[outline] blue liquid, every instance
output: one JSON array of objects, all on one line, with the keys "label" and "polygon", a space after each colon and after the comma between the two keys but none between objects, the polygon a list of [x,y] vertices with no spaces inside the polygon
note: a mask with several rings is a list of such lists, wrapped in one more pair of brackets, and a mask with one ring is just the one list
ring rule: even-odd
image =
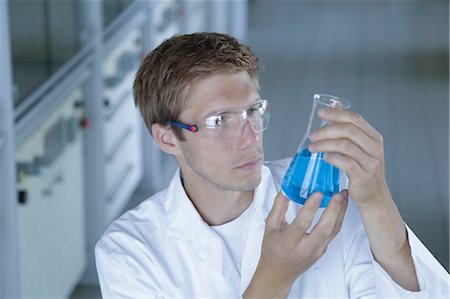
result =
[{"label": "blue liquid", "polygon": [[320,207],[326,207],[328,204],[332,196],[339,191],[339,169],[328,163],[324,159],[324,153],[315,153],[311,154],[309,150],[304,148],[297,152],[290,165],[286,173],[282,183],[282,191],[288,198],[300,204],[304,204],[308,197],[315,192],[320,192],[324,194]]}]

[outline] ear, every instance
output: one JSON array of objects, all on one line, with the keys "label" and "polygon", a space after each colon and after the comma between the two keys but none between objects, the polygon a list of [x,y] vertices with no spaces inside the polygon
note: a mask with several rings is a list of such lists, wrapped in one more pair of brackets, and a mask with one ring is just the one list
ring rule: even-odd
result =
[{"label": "ear", "polygon": [[152,124],[151,129],[152,135],[155,141],[159,146],[161,150],[169,154],[174,155],[180,154],[180,147],[179,145],[180,141],[176,137],[171,129],[169,125],[165,125],[154,123],[156,124]]}]

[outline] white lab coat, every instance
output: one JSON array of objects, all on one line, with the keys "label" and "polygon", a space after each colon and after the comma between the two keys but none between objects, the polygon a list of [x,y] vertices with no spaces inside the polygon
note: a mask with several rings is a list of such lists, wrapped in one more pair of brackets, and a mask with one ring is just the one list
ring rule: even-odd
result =
[{"label": "white lab coat", "polygon": [[[281,180],[289,161],[282,160],[269,163],[262,167],[262,181],[255,191],[254,202],[250,208],[248,230],[241,232],[247,234],[240,269],[235,266],[223,241],[203,220],[187,196],[182,186],[178,170],[167,189],[153,196],[134,209],[126,213],[110,225],[96,246],[96,260],[99,279],[103,298],[241,298],[251,280],[259,260],[266,219],[279,189]],[[409,239],[413,258],[418,276],[421,292],[409,292],[398,286],[381,267],[374,261],[358,211],[353,203],[350,201],[340,233],[330,243],[326,252],[316,263],[296,280],[288,298],[449,298],[449,275],[417,238],[408,227]],[[301,206],[291,202],[286,218],[288,222],[292,221]],[[313,220],[317,222],[323,210],[321,208]],[[340,187],[346,186],[346,181]]]}]

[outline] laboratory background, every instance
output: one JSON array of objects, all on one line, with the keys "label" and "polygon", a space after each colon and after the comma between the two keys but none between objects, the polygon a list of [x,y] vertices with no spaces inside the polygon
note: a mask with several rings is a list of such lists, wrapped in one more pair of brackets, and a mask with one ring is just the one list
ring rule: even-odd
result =
[{"label": "laboratory background", "polygon": [[448,271],[449,259],[449,2],[435,0],[413,1],[273,1],[241,0],[227,1],[177,0],[155,1],[121,0],[0,0],[0,298],[100,298],[93,252],[95,244],[109,223],[156,192],[166,187],[176,168],[175,160],[161,152],[153,142],[134,104],[131,89],[135,73],[145,55],[166,38],[178,33],[213,31],[229,33],[249,45],[260,58],[262,65],[260,77],[261,95],[271,103],[271,123],[264,136],[265,160],[273,160],[293,156],[306,129],[313,93],[326,93],[343,97],[384,136],[386,173],[391,192],[406,222]]}]

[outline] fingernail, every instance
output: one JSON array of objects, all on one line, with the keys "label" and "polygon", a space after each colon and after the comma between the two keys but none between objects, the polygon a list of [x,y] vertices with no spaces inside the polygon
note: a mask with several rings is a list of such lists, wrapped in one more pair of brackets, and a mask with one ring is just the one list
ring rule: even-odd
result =
[{"label": "fingernail", "polygon": [[348,192],[348,190],[346,189],[342,189],[341,192],[345,194],[349,193]]},{"label": "fingernail", "polygon": [[344,189],[343,192],[344,192],[343,197],[345,200],[348,200],[348,195],[349,193],[347,189]]},{"label": "fingernail", "polygon": [[309,137],[312,141],[314,139],[317,138],[318,134],[317,132],[316,132],[314,132],[310,134]]},{"label": "fingernail", "polygon": [[320,203],[322,201],[323,195],[322,193],[315,193],[313,197],[314,201],[318,203]]},{"label": "fingernail", "polygon": [[341,202],[343,199],[343,195],[341,193],[337,193],[335,196],[335,199],[337,202]]},{"label": "fingernail", "polygon": [[308,149],[310,152],[314,152],[316,150],[316,146],[314,144],[310,144],[308,147]]}]

